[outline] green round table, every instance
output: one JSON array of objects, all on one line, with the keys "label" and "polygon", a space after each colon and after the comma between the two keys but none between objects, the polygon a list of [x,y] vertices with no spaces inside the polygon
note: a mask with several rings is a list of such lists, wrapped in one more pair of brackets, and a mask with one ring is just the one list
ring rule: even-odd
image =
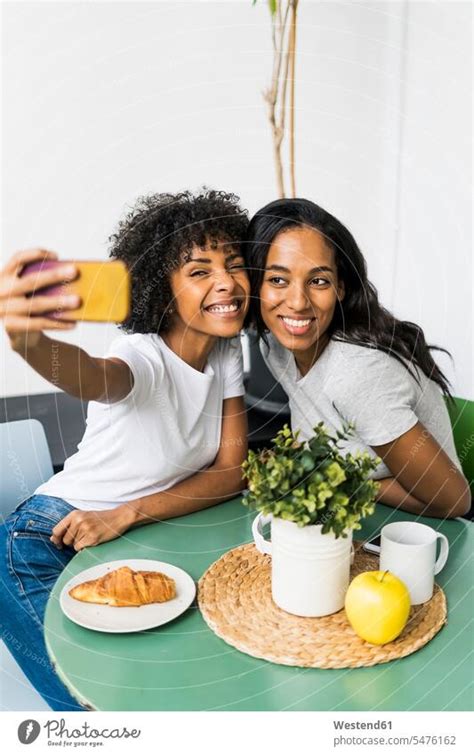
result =
[{"label": "green round table", "polygon": [[[443,521],[426,518],[421,520],[448,536],[451,551],[447,566],[437,578],[448,598],[448,622],[432,641],[416,653],[396,661],[368,668],[337,670],[306,669],[275,665],[243,654],[221,640],[208,628],[195,604],[177,619],[157,629],[120,635],[95,632],[78,626],[64,616],[59,605],[60,590],[70,577],[95,564],[124,558],[147,558],[165,561],[183,568],[197,581],[208,567],[226,551],[251,540],[251,523],[254,516],[237,499],[194,514],[133,530],[116,540],[80,552],[70,563],[57,582],[48,603],[45,620],[45,635],[48,651],[59,675],[74,696],[89,708],[104,711],[167,711],[230,710],[235,711],[332,710],[472,710],[471,664],[468,659],[473,643],[471,621],[473,531],[471,523],[463,520]],[[366,520],[357,538],[371,538],[387,521],[414,520],[418,518],[378,504],[373,516]]]}]

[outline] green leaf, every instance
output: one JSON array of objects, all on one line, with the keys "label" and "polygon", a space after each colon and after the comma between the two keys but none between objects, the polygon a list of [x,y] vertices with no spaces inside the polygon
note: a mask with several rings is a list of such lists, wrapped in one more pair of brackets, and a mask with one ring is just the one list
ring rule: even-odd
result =
[{"label": "green leaf", "polygon": [[338,462],[335,461],[326,468],[326,474],[328,478],[333,486],[337,486],[341,484],[346,478],[345,473],[341,467]]},{"label": "green leaf", "polygon": [[314,468],[314,461],[312,455],[309,451],[307,451],[302,454],[301,461],[304,471],[309,472],[313,470]]}]

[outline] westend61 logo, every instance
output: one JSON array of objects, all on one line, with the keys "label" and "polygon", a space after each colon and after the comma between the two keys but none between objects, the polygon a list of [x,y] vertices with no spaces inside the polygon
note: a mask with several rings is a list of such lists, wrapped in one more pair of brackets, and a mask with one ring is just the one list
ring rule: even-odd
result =
[{"label": "westend61 logo", "polygon": [[48,740],[48,744],[59,746],[68,746],[80,744],[95,747],[103,745],[105,740],[130,739],[137,739],[142,734],[140,729],[130,729],[126,727],[108,728],[99,729],[91,726],[85,722],[79,727],[71,728],[66,727],[65,719],[50,719],[41,727],[37,720],[27,719],[18,726],[18,739],[23,744],[32,744],[38,737],[43,727]]}]

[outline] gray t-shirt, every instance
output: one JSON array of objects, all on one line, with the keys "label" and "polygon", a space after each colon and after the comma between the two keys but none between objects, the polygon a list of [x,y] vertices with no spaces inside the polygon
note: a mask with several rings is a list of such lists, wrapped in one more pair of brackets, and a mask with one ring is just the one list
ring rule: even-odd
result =
[{"label": "gray t-shirt", "polygon": [[[300,439],[309,439],[313,434],[313,428],[322,420],[329,431],[340,430],[344,421],[355,424],[355,434],[341,446],[342,453],[364,451],[376,456],[370,446],[382,445],[396,439],[420,422],[437,441],[457,467],[461,468],[455,449],[450,421],[443,397],[438,385],[412,364],[411,368],[420,379],[420,385],[397,359],[379,350],[331,340],[311,370],[302,378],[296,365],[293,353],[282,347],[270,333],[267,346],[261,341],[262,355],[273,376],[278,380],[289,396],[292,430],[300,429]],[[382,462],[372,476],[379,479],[393,475]]]}]

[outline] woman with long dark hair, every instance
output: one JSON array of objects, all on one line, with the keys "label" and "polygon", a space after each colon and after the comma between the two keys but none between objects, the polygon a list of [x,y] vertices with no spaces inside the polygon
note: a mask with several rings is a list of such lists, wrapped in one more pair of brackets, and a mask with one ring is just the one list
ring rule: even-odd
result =
[{"label": "woman with long dark hair", "polygon": [[422,329],[414,323],[398,320],[380,304],[375,286],[368,280],[365,260],[352,235],[338,219],[307,199],[283,199],[272,202],[256,213],[249,226],[246,247],[246,255],[252,291],[252,321],[261,339],[262,354],[270,370],[289,395],[292,428],[299,429],[302,440],[310,437],[316,424],[322,420],[331,431],[341,430],[347,422],[354,425],[353,435],[342,445],[345,451],[364,450],[381,457],[382,461],[374,475],[380,484],[379,501],[415,513],[439,517],[454,517],[466,513],[470,506],[470,492],[457,457],[445,401],[450,399],[448,382],[430,353],[435,347],[427,345]]}]

